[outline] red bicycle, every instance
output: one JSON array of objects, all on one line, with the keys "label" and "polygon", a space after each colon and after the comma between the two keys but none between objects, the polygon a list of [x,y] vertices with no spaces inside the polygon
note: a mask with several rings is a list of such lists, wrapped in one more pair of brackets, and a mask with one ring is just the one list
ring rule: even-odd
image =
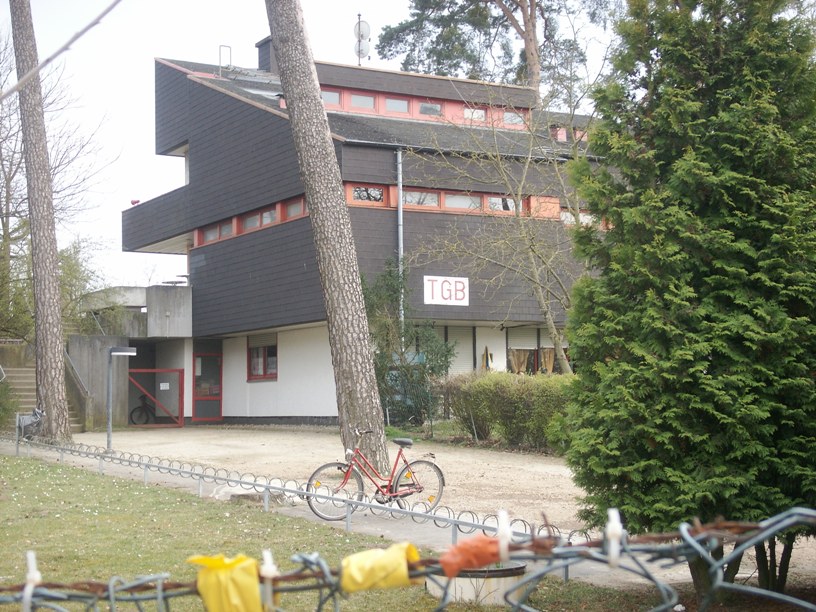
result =
[{"label": "red bicycle", "polygon": [[359,448],[359,442],[363,435],[370,434],[371,430],[354,430],[357,438],[354,450],[347,450],[347,462],[331,462],[319,467],[309,478],[306,491],[313,494],[307,497],[307,504],[317,516],[325,520],[342,520],[347,514],[346,506],[350,504],[352,512],[358,507],[351,501],[364,501],[364,488],[363,475],[372,482],[375,488],[374,498],[378,503],[387,504],[394,502],[401,508],[408,506],[404,498],[415,496],[418,501],[412,506],[415,510],[428,512],[437,506],[441,498],[444,485],[444,477],[441,470],[435,463],[425,460],[408,461],[404,451],[413,445],[413,440],[406,438],[396,438],[391,440],[400,447],[389,476],[381,475]]}]

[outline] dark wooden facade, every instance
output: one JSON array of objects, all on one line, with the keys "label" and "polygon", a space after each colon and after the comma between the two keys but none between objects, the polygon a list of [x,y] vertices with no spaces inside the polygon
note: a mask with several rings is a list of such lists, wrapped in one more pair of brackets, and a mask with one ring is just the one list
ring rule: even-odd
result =
[{"label": "dark wooden facade", "polygon": [[[325,314],[309,217],[302,218],[192,249],[192,235],[197,229],[303,193],[288,119],[275,104],[262,104],[235,84],[212,78],[192,65],[156,60],[156,149],[158,154],[187,154],[189,184],[123,212],[123,250],[150,252],[163,249],[188,254],[190,281],[193,291],[193,336],[210,337],[323,321]],[[418,126],[376,118],[358,118],[338,115],[330,118],[343,180],[395,186],[397,179],[397,149],[409,149],[399,141],[402,136],[417,138],[418,129],[434,130],[450,140],[456,136],[439,126]],[[467,323],[513,321],[540,326],[540,311],[525,287],[508,285],[499,294],[485,293],[472,283],[469,308],[456,308],[422,304],[422,274],[458,276],[452,264],[441,263],[414,268],[410,281],[410,311],[419,318]],[[349,207],[361,272],[371,278],[383,269],[384,262],[397,256],[397,211],[393,208]],[[385,82],[380,72],[325,65],[317,67],[323,81],[340,85],[353,81],[354,87],[374,87],[365,80],[378,78],[377,87],[403,92],[423,84],[429,97],[440,96],[453,88],[449,80],[392,73]],[[426,162],[437,154],[429,148],[415,147],[403,166],[403,184],[422,186],[436,166],[435,186],[502,193],[503,189],[488,178],[463,182],[461,175]],[[411,210],[404,213],[404,245],[408,253],[445,228],[448,214]],[[460,222],[473,228],[496,222],[487,216],[457,216]],[[466,89],[483,102],[495,94],[468,82]],[[560,223],[542,220],[542,232],[564,232]],[[530,92],[514,89],[517,102],[530,101]],[[536,180],[551,181],[544,171]]]}]

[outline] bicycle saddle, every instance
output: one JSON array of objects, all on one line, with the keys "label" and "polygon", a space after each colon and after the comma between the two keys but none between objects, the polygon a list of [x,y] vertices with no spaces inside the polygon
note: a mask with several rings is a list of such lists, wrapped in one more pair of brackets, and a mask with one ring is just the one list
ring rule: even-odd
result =
[{"label": "bicycle saddle", "polygon": [[413,444],[413,440],[408,438],[395,438],[391,441],[403,448],[410,448]]}]

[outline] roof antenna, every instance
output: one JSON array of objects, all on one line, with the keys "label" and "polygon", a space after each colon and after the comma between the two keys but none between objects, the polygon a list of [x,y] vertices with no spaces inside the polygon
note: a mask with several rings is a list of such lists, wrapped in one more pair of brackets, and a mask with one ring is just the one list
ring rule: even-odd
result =
[{"label": "roof antenna", "polygon": [[[361,59],[369,55],[370,31],[370,25],[365,21],[361,20],[361,14],[358,13],[358,20],[354,27],[354,34],[356,39],[355,48],[355,53],[358,58],[358,66],[361,66]],[[366,58],[370,61],[370,56]]]}]

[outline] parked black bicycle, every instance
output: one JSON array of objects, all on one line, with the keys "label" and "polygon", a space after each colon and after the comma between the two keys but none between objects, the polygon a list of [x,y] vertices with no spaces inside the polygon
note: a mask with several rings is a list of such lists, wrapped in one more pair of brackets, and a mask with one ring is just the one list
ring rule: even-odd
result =
[{"label": "parked black bicycle", "polygon": [[129,414],[129,420],[131,424],[142,425],[155,422],[156,420],[156,408],[145,393],[140,396],[140,403],[132,409]]}]

